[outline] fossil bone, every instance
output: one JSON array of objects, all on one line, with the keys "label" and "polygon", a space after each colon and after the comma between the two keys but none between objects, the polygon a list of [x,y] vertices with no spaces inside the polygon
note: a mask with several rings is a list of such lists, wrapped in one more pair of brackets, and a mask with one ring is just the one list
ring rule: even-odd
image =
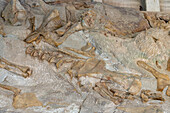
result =
[{"label": "fossil bone", "polygon": [[143,68],[151,73],[152,73],[152,74],[157,80],[157,90],[159,91],[163,91],[163,90],[165,87],[170,85],[170,79],[168,75],[164,74],[161,73],[156,70],[143,61],[137,61],[137,65]]},{"label": "fossil bone", "polygon": [[4,32],[4,28],[3,21],[2,22],[0,17],[0,33],[3,37],[4,36],[7,34]]},{"label": "fossil bone", "polygon": [[26,18],[26,13],[27,13],[23,6],[20,4],[19,0],[11,0],[5,8],[2,13],[2,16],[5,20],[6,21],[10,22],[12,25],[19,24],[21,24],[25,22]]},{"label": "fossil bone", "polygon": [[1,84],[0,83],[0,88],[2,88],[13,92],[14,94],[13,101],[12,106],[13,104],[13,107],[17,109],[18,108],[25,108],[35,106],[42,106],[42,103],[39,101],[34,93],[26,93],[20,94],[21,90],[12,86]]},{"label": "fossil bone", "polygon": [[63,36],[68,30],[71,26],[72,24],[70,20],[66,25],[56,30],[56,32],[59,36]]},{"label": "fossil bone", "polygon": [[163,98],[161,93],[152,92],[149,90],[142,90],[140,96],[142,100],[143,103],[144,101],[144,103],[149,101],[150,100],[156,100],[165,101],[165,99]]},{"label": "fossil bone", "polygon": [[[11,72],[19,75],[25,78],[29,77],[32,73],[32,71],[29,67],[25,66],[22,66],[12,63],[5,59],[1,57],[0,58],[0,68],[6,69],[7,70]],[[20,72],[17,71],[20,70]],[[19,70],[16,70],[17,69]]]},{"label": "fossil bone", "polygon": [[[58,11],[55,9],[51,11],[45,15],[42,23],[39,28],[31,33],[26,37],[25,42],[30,43],[31,43],[39,39],[40,36],[43,36],[45,38],[50,32],[55,30],[61,27],[62,25],[60,17]],[[53,37],[48,37],[49,39],[47,40],[46,38],[45,41],[47,41],[49,43],[53,44],[51,45],[55,45],[57,46],[61,44],[57,42],[56,43],[54,39],[51,38]],[[30,22],[33,24],[34,24],[34,22]],[[33,26],[35,25],[30,25]]]},{"label": "fossil bone", "polygon": [[21,91],[21,90],[12,86],[1,84],[0,83],[0,87],[7,90],[11,91],[15,94],[13,95],[18,95]]},{"label": "fossil bone", "polygon": [[101,96],[110,100],[114,102],[116,105],[121,103],[121,101],[122,103],[124,99],[132,99],[133,100],[134,99],[134,95],[128,92],[119,90],[117,89],[115,89],[111,88],[113,89],[108,89],[107,85],[105,84],[107,83],[98,82],[100,83],[96,83],[96,87],[95,85],[94,90],[98,92]]}]

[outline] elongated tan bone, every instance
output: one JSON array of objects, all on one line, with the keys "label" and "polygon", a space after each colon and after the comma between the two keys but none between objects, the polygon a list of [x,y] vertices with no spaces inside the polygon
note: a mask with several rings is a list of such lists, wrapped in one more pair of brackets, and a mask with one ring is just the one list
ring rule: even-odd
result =
[{"label": "elongated tan bone", "polygon": [[74,49],[73,48],[65,47],[65,49],[69,50],[82,55],[89,57],[94,57],[95,55],[94,50],[95,52],[95,47],[90,49],[90,51],[88,52]]},{"label": "elongated tan bone", "polygon": [[[0,58],[0,68],[2,68],[14,73],[19,75],[25,78],[29,77],[32,73],[32,71],[29,67],[25,66],[22,66],[12,63],[1,57]],[[20,72],[17,71],[20,70]],[[16,70],[17,69],[19,70]]]},{"label": "elongated tan bone", "polygon": [[165,70],[170,71],[170,59],[169,57],[167,64],[167,69]]},{"label": "elongated tan bone", "polygon": [[137,61],[137,65],[143,68],[151,73],[152,73],[152,74],[157,80],[157,90],[159,91],[163,91],[163,90],[165,87],[170,85],[170,79],[168,75],[164,74],[161,73],[156,70],[147,64],[143,61]]},{"label": "elongated tan bone", "polygon": [[3,28],[3,25],[0,21],[1,26],[0,27],[0,35],[5,36],[6,35]]},{"label": "elongated tan bone", "polygon": [[13,92],[15,94],[13,95],[18,95],[21,91],[21,90],[12,86],[1,84],[0,83],[0,88],[2,88]]}]

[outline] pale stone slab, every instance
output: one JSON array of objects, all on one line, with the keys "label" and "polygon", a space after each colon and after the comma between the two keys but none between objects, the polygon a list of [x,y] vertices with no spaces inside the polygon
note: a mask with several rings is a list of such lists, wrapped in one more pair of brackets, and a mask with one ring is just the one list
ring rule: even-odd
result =
[{"label": "pale stone slab", "polygon": [[104,0],[91,0],[94,2],[102,2]]},{"label": "pale stone slab", "polygon": [[148,0],[144,1],[146,2],[146,11],[160,11],[160,4],[159,0]]}]

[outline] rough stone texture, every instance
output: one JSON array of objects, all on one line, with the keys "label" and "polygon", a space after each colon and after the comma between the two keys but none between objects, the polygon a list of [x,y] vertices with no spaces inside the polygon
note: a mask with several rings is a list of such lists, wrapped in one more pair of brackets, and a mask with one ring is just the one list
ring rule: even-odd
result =
[{"label": "rough stone texture", "polygon": [[[120,113],[129,112],[134,113],[138,112],[141,113],[145,112],[154,113],[170,112],[170,98],[164,94],[169,95],[169,87],[165,88],[162,94],[165,98],[165,102],[161,104],[158,100],[146,103],[142,103],[138,93],[136,99],[132,100],[126,100],[119,105],[115,105],[111,100],[104,98],[90,87],[89,89],[85,88],[80,89],[76,83],[76,79],[70,80],[70,78],[67,74],[63,74],[66,70],[67,64],[62,66],[60,69],[56,69],[56,66],[45,61],[41,61],[38,59],[25,54],[25,50],[29,45],[22,41],[30,31],[26,22],[26,25],[20,26],[15,26],[5,25],[4,29],[7,35],[3,37],[0,35],[0,56],[5,58],[10,61],[19,65],[29,66],[33,70],[33,74],[28,78],[23,78],[13,73],[9,72],[4,69],[0,69],[0,83],[13,86],[21,89],[21,95],[27,93],[34,93],[39,101],[42,101],[42,106],[29,107],[24,109],[15,109],[12,105],[14,96],[11,92],[0,88],[0,112],[7,113],[51,113],[55,112],[62,113],[92,113],[96,112],[101,113]],[[102,14],[114,22],[117,29],[128,34],[130,28],[130,34],[132,33],[132,36],[121,37],[117,36],[113,36],[109,33],[105,33],[92,30],[82,30],[71,35],[66,40],[59,48],[69,47],[77,49],[81,49],[87,42],[91,42],[96,48],[96,54],[98,58],[106,62],[106,68],[112,71],[120,72],[134,75],[135,76],[139,75],[137,80],[133,82],[134,78],[130,78],[126,80],[122,77],[119,80],[122,84],[130,88],[129,91],[134,92],[139,92],[141,87],[141,89],[155,91],[157,87],[156,79],[148,72],[137,66],[136,63],[139,60],[145,61],[156,70],[169,76],[169,72],[166,70],[170,53],[169,31],[161,29],[154,28],[144,31],[143,30],[148,25],[142,14],[131,9],[123,9],[115,7],[106,6],[104,7],[100,4],[91,4],[94,5],[94,9],[97,13],[98,19],[100,19]],[[21,3],[26,10],[30,11],[29,15],[36,15],[36,29],[42,24],[44,14],[46,13],[54,7],[58,9],[62,19],[66,22],[65,6],[69,4],[59,6],[55,4],[46,4],[41,0],[21,0]],[[95,83],[101,81],[88,77],[84,77],[82,80],[85,85],[91,83],[95,87]],[[57,49],[42,41],[41,41],[37,47],[48,50],[53,50]],[[77,18],[85,11],[89,12],[88,8],[80,7],[81,12],[76,9],[72,10],[77,14],[75,17]],[[75,89],[76,88],[82,91],[81,95],[76,92]],[[0,2],[0,5],[4,4],[7,5],[7,2]],[[96,24],[94,26],[100,28],[100,25]],[[133,32],[142,31],[138,33],[133,34]],[[132,25],[132,30],[128,25]],[[101,75],[96,75],[96,77],[101,77]],[[83,20],[89,20],[88,17]],[[119,88],[116,84],[114,87]],[[0,8],[6,8],[4,6]],[[135,87],[136,85],[140,87]],[[133,87],[128,86],[132,85]],[[41,105],[39,102],[38,105]],[[81,20],[79,19],[75,21]]]},{"label": "rough stone texture", "polygon": [[146,29],[150,27],[149,26],[147,22],[143,17],[143,15],[139,12],[135,10],[129,8],[129,9],[127,8],[123,9],[125,8],[116,7],[112,7],[104,6],[104,7],[106,14],[110,19],[113,23],[114,26],[115,24],[116,29],[121,30],[119,31],[123,34],[128,34],[138,32]]},{"label": "rough stone texture", "polygon": [[[148,61],[148,63],[149,63],[155,67],[156,67],[155,63],[157,60],[164,71],[166,69],[166,65],[169,57],[169,51],[170,47],[169,45],[170,43],[168,39],[169,38],[168,31],[161,30],[157,29],[149,29],[149,30],[141,32],[134,38],[132,39],[123,39],[118,37],[110,36],[111,35],[106,36],[102,34],[95,32],[90,32],[90,38],[91,38],[98,49],[99,54],[104,53],[108,53],[110,59],[114,59],[113,60],[115,63],[115,59],[112,57],[115,57],[119,63],[117,64],[121,64],[132,69],[136,68],[135,70],[137,69],[136,64],[136,60],[142,59]],[[104,38],[104,43],[103,41]]]},{"label": "rough stone texture", "polygon": [[[91,8],[84,8],[84,10],[77,10],[77,9],[74,4],[72,5],[68,5],[66,8],[67,20],[70,20],[74,22],[76,21],[80,21],[82,17],[82,25],[83,25],[88,28],[98,30],[103,30],[112,34],[121,35],[126,35],[134,33],[145,30],[145,29],[150,28],[150,27],[146,19],[144,19],[143,14],[133,9],[129,8],[125,8],[115,7],[107,5],[104,5],[100,3],[95,3],[88,6]],[[82,15],[83,15],[85,16],[81,16]]]},{"label": "rough stone texture", "polygon": [[19,25],[25,22],[26,18],[26,11],[23,6],[22,6],[18,0],[11,0],[5,8],[2,13],[2,16],[6,22],[8,22],[13,25]]}]

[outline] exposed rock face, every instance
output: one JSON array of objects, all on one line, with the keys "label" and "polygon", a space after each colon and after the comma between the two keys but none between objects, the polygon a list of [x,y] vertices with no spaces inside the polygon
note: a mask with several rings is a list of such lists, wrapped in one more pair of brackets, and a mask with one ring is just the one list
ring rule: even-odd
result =
[{"label": "exposed rock face", "polygon": [[25,22],[26,16],[27,13],[25,9],[20,3],[18,0],[11,0],[5,8],[3,12],[2,11],[2,16],[5,20],[6,21],[13,25],[19,25]]},{"label": "exposed rock face", "polygon": [[[1,92],[0,112],[6,112],[10,111],[15,113],[22,112],[34,113],[41,112],[57,112],[61,113],[66,112],[74,113],[113,112],[117,113],[128,112],[154,112],[170,112],[170,101],[168,96],[170,96],[169,59],[170,51],[169,28],[169,17],[164,15],[154,13],[150,16],[147,12],[142,13],[133,9],[127,8],[114,7],[100,3],[78,2],[77,1],[89,1],[87,0],[77,0],[74,2],[66,0],[12,0],[8,2],[4,2],[5,6],[3,12],[4,20],[0,20],[0,50],[0,82]],[[25,76],[18,76],[20,71]],[[150,105],[153,103],[158,105],[156,106]],[[164,92],[165,93],[157,92],[156,90]],[[14,92],[13,96],[9,91]]]},{"label": "exposed rock face", "polygon": [[117,62],[120,62],[119,65],[122,64],[127,67],[136,68],[136,61],[137,59],[141,59],[148,60],[148,62],[155,66],[156,61],[158,61],[159,65],[164,69],[167,68],[166,66],[169,56],[169,51],[170,47],[169,45],[170,43],[168,39],[169,38],[168,31],[161,30],[154,28],[155,29],[150,29],[146,31],[140,32],[135,38],[131,39],[123,39],[118,37],[110,36],[111,35],[106,36],[103,34],[95,32],[90,32],[90,34],[89,34],[92,40],[98,49],[98,52],[101,53],[106,53],[110,56],[108,57],[114,61],[115,61],[114,56],[117,60]]},{"label": "exposed rock face", "polygon": [[67,8],[67,14],[68,18],[66,19],[73,21],[79,21],[81,16],[82,12],[84,12],[82,18],[82,24],[86,27],[91,29],[102,30],[103,30],[112,34],[121,35],[126,35],[142,31],[150,27],[147,21],[147,20],[144,19],[143,14],[133,9],[124,8],[109,6],[110,5],[105,5],[98,3],[96,4],[92,4],[88,6],[90,8],[85,8],[85,10],[84,11],[80,10],[77,10],[74,4],[72,5],[68,5]]},{"label": "exposed rock face", "polygon": [[117,108],[126,112],[137,113],[135,112],[142,113],[146,112],[159,113],[163,113],[163,109],[161,107],[155,106],[149,106],[145,107],[119,107]]},{"label": "exposed rock face", "polygon": [[114,7],[104,6],[105,11],[107,16],[108,16],[109,20],[113,23],[112,24],[110,24],[114,26],[116,30],[120,32],[120,34],[125,35],[137,32],[142,31],[149,28],[149,24],[148,23],[143,17],[142,13],[139,12],[135,10],[126,8]]}]

